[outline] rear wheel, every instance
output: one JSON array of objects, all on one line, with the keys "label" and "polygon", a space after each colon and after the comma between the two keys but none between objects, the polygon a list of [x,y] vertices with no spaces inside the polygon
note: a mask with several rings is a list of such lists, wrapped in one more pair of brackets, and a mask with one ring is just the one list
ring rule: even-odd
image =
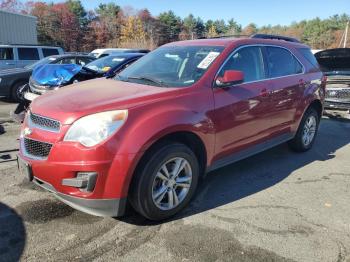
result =
[{"label": "rear wheel", "polygon": [[187,205],[194,193],[197,185],[199,174],[199,167],[197,158],[191,150],[186,145],[175,143],[161,146],[146,155],[143,162],[136,171],[129,196],[131,204],[136,211],[150,220],[161,220],[173,216]]},{"label": "rear wheel", "polygon": [[319,125],[319,121],[320,121],[318,112],[315,109],[311,107],[305,113],[302,119],[297,132],[294,138],[294,139],[289,142],[289,146],[294,150],[298,152],[304,152],[308,150],[312,147],[316,137],[318,130]]}]

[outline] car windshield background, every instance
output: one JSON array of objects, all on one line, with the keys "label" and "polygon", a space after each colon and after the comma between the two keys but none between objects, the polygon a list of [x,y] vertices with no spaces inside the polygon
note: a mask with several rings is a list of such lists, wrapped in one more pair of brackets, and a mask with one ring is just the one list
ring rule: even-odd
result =
[{"label": "car windshield background", "polygon": [[108,56],[96,60],[84,66],[91,70],[95,71],[99,73],[104,73],[117,66],[123,63],[126,59],[126,57],[118,56]]},{"label": "car windshield background", "polygon": [[13,60],[14,56],[13,58],[13,48],[0,48],[0,60]]},{"label": "car windshield background", "polygon": [[252,47],[244,47],[236,51],[227,61],[220,71],[218,76],[223,77],[226,70],[233,70],[242,71],[244,75],[244,83],[256,81],[266,78],[265,77],[263,57],[262,51],[260,47]]},{"label": "car windshield background", "polygon": [[220,54],[223,51],[224,47],[220,46],[168,46],[159,48],[145,56],[124,70],[117,76],[117,80],[134,82],[137,83],[159,86],[186,87],[192,85],[199,80],[208,69],[213,62]]},{"label": "car windshield background", "polygon": [[33,69],[37,66],[38,66],[51,63],[57,60],[57,58],[53,57],[47,57],[43,59],[42,59],[39,61],[33,64],[26,66],[24,67],[27,69]]}]

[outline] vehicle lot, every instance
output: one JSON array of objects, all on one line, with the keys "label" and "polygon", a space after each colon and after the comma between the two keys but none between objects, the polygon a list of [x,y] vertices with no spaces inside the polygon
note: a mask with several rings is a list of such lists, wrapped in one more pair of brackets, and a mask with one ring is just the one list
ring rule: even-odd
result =
[{"label": "vehicle lot", "polygon": [[250,158],[211,173],[207,177],[200,185],[195,198],[188,207],[176,217],[163,223],[152,223],[131,212],[126,217],[117,219],[95,217],[76,211],[57,200],[48,193],[24,181],[17,171],[14,159],[18,145],[19,126],[8,119],[8,113],[15,105],[0,101],[0,261],[16,261],[21,255],[21,260],[36,261],[58,260],[99,261],[115,260],[122,261],[300,261],[350,261],[350,212],[349,205],[350,183],[350,120],[324,117],[314,148],[307,153],[299,154],[289,151],[285,144]]}]

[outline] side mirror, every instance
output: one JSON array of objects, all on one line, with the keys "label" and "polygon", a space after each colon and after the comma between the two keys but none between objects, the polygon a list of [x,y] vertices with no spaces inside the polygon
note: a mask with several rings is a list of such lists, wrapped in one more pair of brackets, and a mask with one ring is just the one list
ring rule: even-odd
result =
[{"label": "side mirror", "polygon": [[244,74],[242,71],[230,70],[226,70],[223,77],[218,77],[215,82],[217,87],[227,87],[236,84],[242,83],[244,80]]}]

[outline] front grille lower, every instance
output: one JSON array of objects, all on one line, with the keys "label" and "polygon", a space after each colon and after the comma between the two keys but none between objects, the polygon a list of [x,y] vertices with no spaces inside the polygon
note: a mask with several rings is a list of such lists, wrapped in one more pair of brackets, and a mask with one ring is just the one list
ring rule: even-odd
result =
[{"label": "front grille lower", "polygon": [[49,118],[34,114],[31,111],[29,117],[31,122],[39,128],[44,129],[50,130],[51,131],[58,132],[60,129],[60,122]]},{"label": "front grille lower", "polygon": [[32,157],[42,159],[46,159],[48,156],[52,147],[52,144],[44,142],[42,142],[34,140],[28,138],[24,138],[23,142],[25,153],[30,157]]},{"label": "front grille lower", "polygon": [[326,100],[333,100],[345,102],[349,102],[350,100],[350,88],[343,89],[339,88],[333,88],[335,89],[330,89],[326,90]]}]

